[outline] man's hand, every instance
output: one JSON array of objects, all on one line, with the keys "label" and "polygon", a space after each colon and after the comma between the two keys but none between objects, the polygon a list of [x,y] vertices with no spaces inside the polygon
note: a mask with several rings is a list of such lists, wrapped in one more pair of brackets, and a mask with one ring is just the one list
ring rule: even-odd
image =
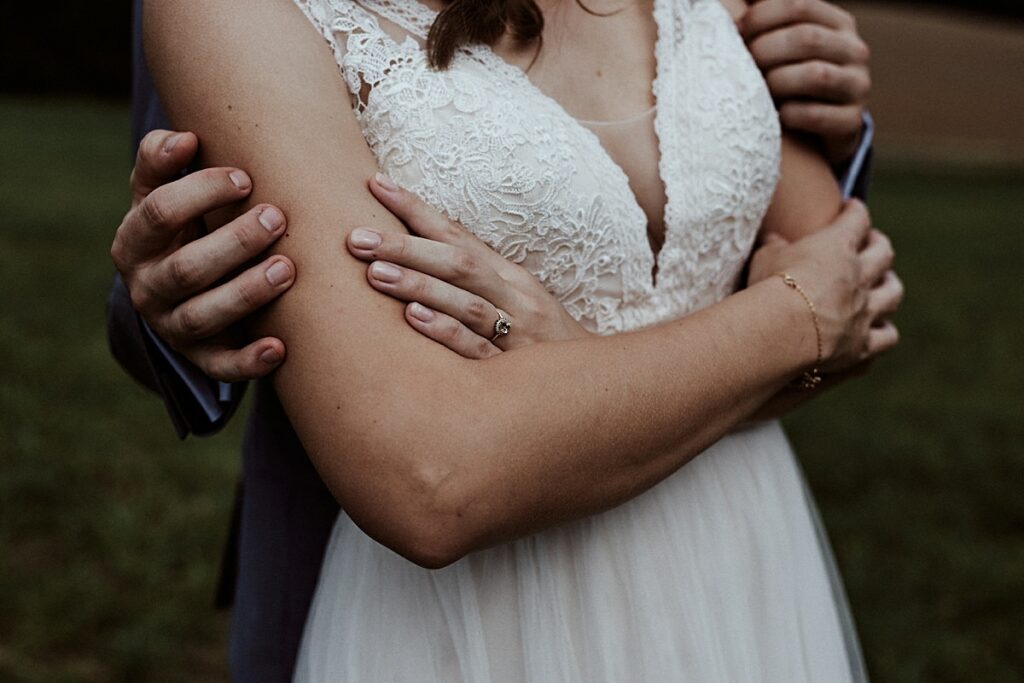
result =
[{"label": "man's hand", "polygon": [[871,87],[869,66],[870,50],[857,31],[856,22],[850,13],[824,0],[755,0],[738,22],[739,30],[761,70],[778,105],[782,124],[789,129],[822,136],[830,163],[837,164],[847,161],[857,148],[863,126],[862,119]]},{"label": "man's hand", "polygon": [[118,228],[110,253],[129,291],[133,305],[157,335],[213,379],[227,382],[259,378],[277,368],[285,358],[284,343],[270,336],[236,349],[229,333],[233,325],[278,297],[293,284],[296,268],[287,257],[275,256],[237,273],[285,233],[285,215],[275,207],[261,204],[209,234],[203,236],[202,216],[241,201],[251,193],[252,181],[243,170],[228,168],[205,169],[179,179],[180,172],[195,158],[199,142],[193,134],[153,131],[142,141],[131,180],[133,205]]}]

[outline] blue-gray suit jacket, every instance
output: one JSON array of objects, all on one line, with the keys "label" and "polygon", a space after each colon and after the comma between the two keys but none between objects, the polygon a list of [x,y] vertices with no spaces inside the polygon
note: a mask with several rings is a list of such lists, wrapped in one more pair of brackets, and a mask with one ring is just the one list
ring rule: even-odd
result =
[{"label": "blue-gray suit jacket", "polygon": [[[243,444],[243,470],[229,544],[224,560],[218,600],[222,605],[233,604],[229,665],[234,679],[251,683],[290,681],[302,632],[328,538],[339,508],[310,463],[269,382],[258,381]],[[119,278],[115,278],[108,300],[107,321],[110,346],[117,360],[134,378],[162,396],[178,436],[214,434],[224,426],[240,402],[246,386],[217,384],[167,347],[146,326],[132,308],[128,293]],[[147,131],[169,127],[143,60],[141,30],[141,0],[135,0],[134,49],[133,135],[135,148]],[[845,193],[863,197],[865,193],[871,146],[871,124],[868,118],[864,143],[848,168],[839,170]]]}]

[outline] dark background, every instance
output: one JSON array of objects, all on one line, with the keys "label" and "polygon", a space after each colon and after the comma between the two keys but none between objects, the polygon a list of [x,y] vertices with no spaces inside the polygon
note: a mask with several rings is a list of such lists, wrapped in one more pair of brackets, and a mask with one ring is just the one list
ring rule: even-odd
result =
[{"label": "dark background", "polygon": [[[86,94],[105,97],[124,97],[130,93],[130,26],[131,0],[104,0],[100,2],[72,2],[68,0],[45,2],[18,2],[10,0],[0,5],[0,92],[34,94]],[[1024,3],[1014,0],[918,0],[907,4],[953,7],[970,12],[996,14],[1024,21]]]}]

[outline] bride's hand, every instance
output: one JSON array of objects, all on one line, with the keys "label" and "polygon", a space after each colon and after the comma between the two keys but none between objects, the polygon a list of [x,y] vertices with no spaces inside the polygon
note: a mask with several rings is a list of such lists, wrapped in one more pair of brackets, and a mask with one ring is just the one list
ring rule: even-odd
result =
[{"label": "bride's hand", "polygon": [[822,371],[834,373],[851,369],[896,346],[899,339],[898,330],[890,319],[901,303],[904,291],[901,281],[891,268],[894,254],[888,239],[880,232],[872,228],[870,216],[864,204],[854,199],[830,226],[792,244],[779,237],[769,236],[752,257],[749,279],[751,285],[783,273],[790,274],[814,304],[822,343]]},{"label": "bride's hand", "polygon": [[[560,341],[584,337],[588,334],[528,270],[503,258],[464,228],[420,200],[415,194],[397,187],[390,179],[379,174],[368,183],[371,191],[378,200],[407,226],[412,235],[387,234],[363,228],[354,229],[347,238],[348,249],[355,257],[368,262],[367,280],[376,290],[407,303],[405,318],[415,330],[466,358],[477,359],[490,357],[503,351],[546,341]],[[512,326],[509,335],[495,336],[500,309]]]}]

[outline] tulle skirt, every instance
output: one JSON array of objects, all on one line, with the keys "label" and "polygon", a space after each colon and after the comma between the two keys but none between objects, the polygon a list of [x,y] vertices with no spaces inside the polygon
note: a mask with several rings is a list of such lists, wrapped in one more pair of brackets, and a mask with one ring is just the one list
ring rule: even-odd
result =
[{"label": "tulle skirt", "polygon": [[647,681],[831,683],[866,680],[859,650],[832,559],[798,466],[779,424],[763,423],[734,432],[650,491],[611,511],[471,555],[440,571],[421,569],[365,536],[343,512],[334,528],[303,639],[295,680],[302,682],[578,682],[582,683]]}]

